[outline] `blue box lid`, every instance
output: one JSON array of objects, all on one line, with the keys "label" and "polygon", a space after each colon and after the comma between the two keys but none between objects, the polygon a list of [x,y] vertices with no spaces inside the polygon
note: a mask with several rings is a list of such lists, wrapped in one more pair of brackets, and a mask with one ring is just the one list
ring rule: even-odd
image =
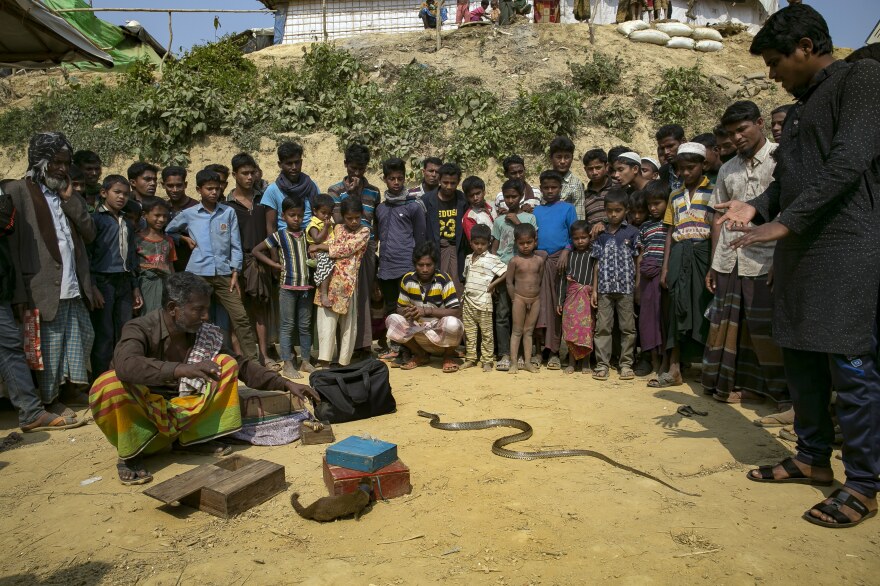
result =
[{"label": "blue box lid", "polygon": [[327,448],[327,453],[338,452],[354,455],[369,457],[385,453],[389,450],[396,449],[397,445],[377,439],[366,438],[357,436],[351,436],[332,445]]}]

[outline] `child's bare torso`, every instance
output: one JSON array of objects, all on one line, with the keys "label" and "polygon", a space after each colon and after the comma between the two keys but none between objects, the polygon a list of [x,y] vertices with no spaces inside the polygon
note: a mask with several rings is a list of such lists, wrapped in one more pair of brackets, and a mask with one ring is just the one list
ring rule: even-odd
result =
[{"label": "child's bare torso", "polygon": [[510,270],[514,270],[514,290],[516,294],[524,297],[533,298],[540,295],[542,281],[545,264],[545,258],[539,251],[529,257],[515,256],[512,260]]}]

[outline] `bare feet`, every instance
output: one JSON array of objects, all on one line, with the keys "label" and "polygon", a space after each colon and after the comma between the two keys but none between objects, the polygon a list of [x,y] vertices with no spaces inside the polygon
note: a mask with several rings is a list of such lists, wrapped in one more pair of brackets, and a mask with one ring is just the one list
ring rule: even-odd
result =
[{"label": "bare feet", "polygon": [[302,360],[300,366],[300,370],[303,372],[307,373],[311,373],[315,371],[315,367],[308,361],[306,360]]},{"label": "bare feet", "polygon": [[493,366],[492,362],[486,361],[484,361],[482,367],[482,371],[485,372],[491,372],[493,368]]},{"label": "bare feet", "polygon": [[517,361],[511,361],[510,367],[509,368],[507,372],[510,374],[516,374],[518,371],[519,365],[518,367]]},{"label": "bare feet", "polygon": [[525,366],[525,370],[531,373],[536,373],[540,372],[540,367],[536,366],[533,362],[528,362]]},{"label": "bare feet", "polygon": [[301,373],[297,370],[292,360],[288,360],[284,362],[282,369],[282,375],[287,378],[294,380],[303,378]]},{"label": "bare feet", "polygon": [[476,362],[471,360],[465,360],[460,367],[461,370],[471,368],[477,366]]},{"label": "bare feet", "polygon": [[573,364],[569,364],[564,370],[564,374],[568,375],[573,374],[575,370],[575,366]]},{"label": "bare feet", "polygon": [[117,464],[117,469],[120,482],[124,485],[138,485],[145,484],[152,481],[153,477],[145,468],[140,457],[138,456],[125,460],[119,458]]}]

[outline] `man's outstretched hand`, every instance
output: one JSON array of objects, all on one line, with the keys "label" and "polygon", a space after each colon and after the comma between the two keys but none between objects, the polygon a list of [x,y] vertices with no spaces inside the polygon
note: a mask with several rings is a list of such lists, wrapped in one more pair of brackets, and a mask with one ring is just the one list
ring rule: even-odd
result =
[{"label": "man's outstretched hand", "polygon": [[321,401],[320,397],[316,391],[309,386],[300,384],[287,380],[285,383],[285,388],[295,396],[305,403],[308,399],[315,403],[320,403]]},{"label": "man's outstretched hand", "polygon": [[771,242],[783,239],[790,234],[790,230],[781,223],[775,221],[756,227],[744,226],[732,229],[741,232],[745,234],[730,243],[732,248],[736,249],[758,243]]},{"label": "man's outstretched hand", "polygon": [[726,202],[720,202],[714,206],[716,210],[726,210],[726,212],[714,222],[718,225],[725,224],[727,228],[732,230],[746,226],[753,220],[756,214],[756,208],[744,202],[737,200],[731,200]]},{"label": "man's outstretched hand", "polygon": [[175,378],[187,378],[204,379],[218,381],[220,377],[220,366],[211,360],[205,360],[196,364],[181,364],[176,367],[174,372]]}]

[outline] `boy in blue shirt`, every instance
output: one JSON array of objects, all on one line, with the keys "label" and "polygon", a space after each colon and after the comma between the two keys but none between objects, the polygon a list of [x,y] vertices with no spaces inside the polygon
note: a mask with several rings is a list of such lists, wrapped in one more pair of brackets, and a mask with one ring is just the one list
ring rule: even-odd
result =
[{"label": "boy in blue shirt", "polygon": [[216,298],[228,313],[240,346],[241,354],[250,360],[259,361],[256,339],[242,301],[238,278],[243,259],[239,229],[236,214],[232,208],[218,202],[222,186],[221,177],[215,171],[203,170],[196,174],[197,191],[201,197],[200,204],[181,211],[166,228],[166,233],[170,235],[180,234],[180,240],[187,244],[193,252],[185,270],[202,277],[212,288]]},{"label": "boy in blue shirt", "polygon": [[140,309],[143,303],[138,283],[137,271],[138,267],[135,226],[125,218],[123,209],[129,201],[130,183],[121,175],[110,175],[104,180],[100,194],[101,199],[92,217],[95,224],[96,236],[89,246],[90,269],[93,283],[94,301],[91,319],[95,333],[91,356],[93,375],[97,376],[108,370],[116,342],[120,339],[122,326],[133,317],[133,310]]},{"label": "boy in blue shirt", "polygon": [[266,232],[270,234],[286,229],[286,223],[283,218],[282,205],[286,197],[298,198],[304,201],[305,213],[302,224],[307,227],[312,217],[311,200],[320,193],[317,185],[308,175],[302,172],[303,154],[303,147],[297,143],[289,142],[283,142],[277,150],[280,172],[276,181],[268,186],[262,197],[261,204],[269,208],[266,213]]},{"label": "boy in blue shirt", "polygon": [[561,174],[553,169],[540,173],[540,189],[544,203],[534,209],[533,213],[538,224],[538,240],[537,249],[545,252],[547,256],[540,299],[540,311],[536,328],[536,337],[539,341],[539,348],[546,349],[549,353],[547,368],[551,370],[562,369],[558,354],[561,338],[561,317],[556,310],[559,275],[564,273],[571,247],[570,228],[578,219],[574,205],[560,200],[563,178]]},{"label": "boy in blue shirt", "polygon": [[612,334],[616,314],[620,330],[620,380],[632,380],[635,376],[632,368],[635,343],[634,293],[639,286],[638,249],[640,245],[639,230],[626,222],[628,195],[621,187],[613,187],[605,194],[605,208],[608,224],[593,244],[591,255],[599,261],[594,266],[591,305],[598,310],[594,347],[597,358],[597,366],[592,375],[595,380],[608,380],[613,341]]}]

